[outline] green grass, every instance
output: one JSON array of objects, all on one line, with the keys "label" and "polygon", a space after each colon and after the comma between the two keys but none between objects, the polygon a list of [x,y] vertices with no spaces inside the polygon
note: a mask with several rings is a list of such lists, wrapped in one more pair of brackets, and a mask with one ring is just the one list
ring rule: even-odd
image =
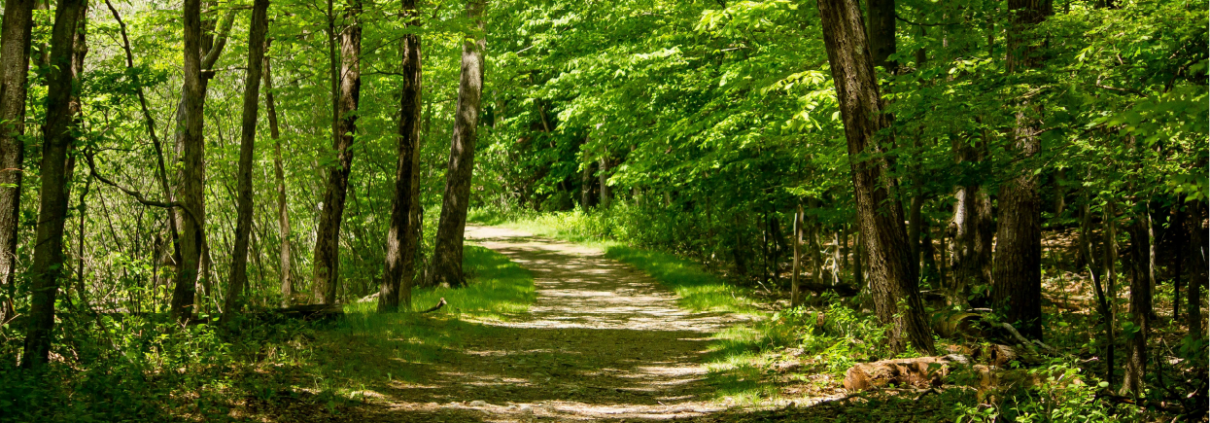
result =
[{"label": "green grass", "polygon": [[719,277],[704,270],[701,265],[671,254],[620,245],[608,245],[605,256],[628,264],[649,274],[678,295],[678,305],[691,311],[723,311],[739,313],[755,313],[757,304],[749,295],[749,290],[728,284]]}]

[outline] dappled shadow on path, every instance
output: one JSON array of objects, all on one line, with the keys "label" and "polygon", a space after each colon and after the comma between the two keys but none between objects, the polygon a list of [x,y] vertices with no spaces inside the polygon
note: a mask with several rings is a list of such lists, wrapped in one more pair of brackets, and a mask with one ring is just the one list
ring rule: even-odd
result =
[{"label": "dappled shadow on path", "polygon": [[529,236],[505,229],[468,227],[467,239],[503,254],[533,273],[538,297],[527,313],[508,316],[502,321],[447,321],[443,330],[465,332],[461,346],[438,352],[439,358],[419,363],[402,358],[390,363],[378,362],[383,372],[394,371],[413,376],[367,388],[367,405],[356,410],[358,421],[474,421],[497,422],[524,421],[573,421],[607,419],[664,419],[700,416],[722,410],[705,380],[706,372],[701,363],[713,333],[738,321],[737,317],[724,313],[694,313],[675,306],[676,297],[646,274],[603,256],[599,250]]}]

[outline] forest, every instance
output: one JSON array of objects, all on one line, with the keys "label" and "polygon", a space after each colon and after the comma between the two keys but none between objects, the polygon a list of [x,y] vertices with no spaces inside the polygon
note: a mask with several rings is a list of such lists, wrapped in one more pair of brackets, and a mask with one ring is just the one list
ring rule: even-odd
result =
[{"label": "forest", "polygon": [[0,422],[641,422],[1210,422],[1210,204],[1210,1],[1199,0],[4,0],[0,39]]}]

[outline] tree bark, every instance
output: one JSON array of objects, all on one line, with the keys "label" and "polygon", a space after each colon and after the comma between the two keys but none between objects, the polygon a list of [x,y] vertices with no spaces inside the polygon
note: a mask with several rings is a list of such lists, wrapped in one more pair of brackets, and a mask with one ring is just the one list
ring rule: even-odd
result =
[{"label": "tree bark", "polygon": [[[465,282],[462,266],[463,234],[465,227],[473,170],[474,151],[477,139],[476,127],[478,122],[483,81],[485,39],[480,34],[475,41],[467,40],[463,42],[460,82],[453,137],[447,171],[447,177],[432,266],[428,275],[428,285],[448,284],[453,287],[463,286]],[[481,17],[485,6],[485,0],[473,0],[467,4],[467,14],[469,19],[477,22],[476,27],[482,32],[484,25]]]},{"label": "tree bark", "polygon": [[608,157],[601,157],[598,161],[598,171],[599,197],[600,195],[599,205],[601,208],[606,209],[610,207],[612,196],[611,188],[607,185],[608,177],[607,173],[609,169]]},{"label": "tree bark", "polygon": [[1188,203],[1188,211],[1186,222],[1189,233],[1190,257],[1191,272],[1189,281],[1187,283],[1187,305],[1186,316],[1189,333],[1196,339],[1204,337],[1201,313],[1201,295],[1200,290],[1201,286],[1207,283],[1207,241],[1202,223],[1205,218],[1205,202],[1199,201]]},{"label": "tree bark", "polygon": [[[873,295],[880,321],[896,324],[890,339],[894,350],[903,350],[908,339],[919,351],[931,355],[935,352],[932,335],[918,291],[917,278],[910,263],[908,240],[904,224],[902,205],[895,199],[896,183],[885,176],[893,167],[890,159],[880,155],[885,150],[877,133],[891,126],[884,111],[859,8],[854,0],[822,0],[818,3],[823,25],[823,34],[843,119],[854,183],[859,225],[870,261]],[[898,300],[906,301],[907,310],[899,310]],[[866,154],[874,154],[877,158],[865,159]]]},{"label": "tree bark", "polygon": [[[292,262],[291,229],[284,172],[284,164],[278,118],[273,92],[273,81],[271,73],[271,62],[270,57],[267,53],[264,57],[263,74],[263,82],[265,94],[265,105],[270,131],[270,135],[274,142],[274,175],[276,183],[279,233],[280,233],[279,271],[282,299],[282,307],[287,308],[293,305]],[[272,40],[266,40],[265,47],[267,52]]]},{"label": "tree bark", "polygon": [[1186,235],[1184,213],[1179,202],[1174,206],[1173,219],[1170,228],[1170,232],[1174,238],[1174,255],[1172,264],[1173,272],[1173,305],[1172,321],[1174,324],[1179,321],[1179,317],[1181,305],[1181,295],[1182,281],[1184,276],[1185,248],[1185,241]]},{"label": "tree bark", "polygon": [[1106,321],[1107,345],[1106,357],[1107,369],[1105,380],[1110,386],[1114,385],[1116,365],[1116,312],[1115,308],[1116,298],[1116,279],[1115,262],[1118,256],[1116,217],[1116,208],[1115,199],[1110,196],[1106,202],[1103,218],[1103,230],[1105,239],[1104,246],[1104,257],[1103,264],[1105,276],[1104,312]]},{"label": "tree bark", "polygon": [[590,161],[583,164],[583,170],[581,174],[581,209],[587,211],[592,205],[592,186],[594,181],[592,177],[593,162]]},{"label": "tree bark", "polygon": [[21,195],[24,171],[24,145],[23,141],[27,91],[26,87],[31,45],[32,15],[36,0],[10,0],[5,3],[3,24],[0,28],[0,321],[5,321],[14,313],[12,301],[15,295],[14,284]]},{"label": "tree bark", "polygon": [[252,171],[258,113],[259,92],[262,75],[262,67],[264,62],[265,36],[267,29],[267,10],[269,6],[269,0],[254,0],[248,46],[248,56],[243,104],[240,153],[237,175],[237,218],[233,253],[224,306],[224,313],[238,314],[242,306],[241,297],[247,283],[247,263],[250,233],[252,224],[253,200]]},{"label": "tree bark", "polygon": [[[955,195],[955,203],[952,223],[954,228],[950,267],[953,273],[946,290],[951,302],[966,304],[972,286],[984,286],[991,283],[992,248],[994,233],[996,229],[991,200],[986,190],[976,183],[968,181],[958,186]],[[983,144],[968,145],[965,140],[954,141],[955,164],[960,167],[967,162],[973,164],[983,161]]]},{"label": "tree bark", "polygon": [[1151,245],[1147,215],[1136,216],[1129,230],[1131,241],[1129,258],[1131,263],[1131,297],[1130,302],[1131,320],[1136,331],[1128,336],[1126,372],[1123,381],[1122,393],[1137,396],[1142,393],[1147,361],[1146,343],[1149,329],[1151,305],[1150,281],[1148,268]]},{"label": "tree bark", "polygon": [[234,19],[235,9],[230,10],[223,19],[223,25],[217,40],[203,28],[201,0],[183,0],[184,50],[183,85],[181,103],[178,113],[177,146],[181,152],[180,184],[176,199],[190,212],[178,212],[181,230],[179,242],[181,257],[176,270],[176,282],[170,306],[170,313],[176,320],[189,319],[196,308],[196,284],[201,278],[204,286],[209,286],[204,270],[205,238],[205,146],[203,137],[205,100],[208,82],[211,76],[210,70],[223,50]]},{"label": "tree bark", "polygon": [[800,287],[801,253],[801,245],[803,241],[803,209],[800,203],[794,216],[793,233],[793,247],[792,251],[793,257],[792,265],[791,296],[791,306],[794,307],[801,305],[803,301],[803,293]]},{"label": "tree bark", "polygon": [[893,74],[897,72],[898,64],[889,58],[897,52],[896,33],[895,0],[868,0],[869,29],[870,48],[874,66],[882,67],[888,72]]},{"label": "tree bark", "polygon": [[[390,225],[387,236],[387,246],[384,279],[380,292],[378,312],[397,312],[401,304],[405,310],[411,311],[411,291],[415,275],[415,259],[419,241],[418,232],[422,230],[419,188],[420,184],[420,137],[422,106],[422,73],[421,40],[417,34],[407,34],[402,41],[402,67],[403,78],[398,129],[397,163]],[[414,28],[418,26],[416,0],[402,0],[403,15],[409,19],[407,26]]]},{"label": "tree bark", "polygon": [[[1041,220],[1037,178],[1032,169],[1026,168],[1001,188],[999,199],[1000,215],[993,271],[993,302],[996,311],[1000,313],[1024,335],[1036,339],[1042,339],[1041,315]],[[1018,72],[1041,65],[1041,60],[1037,55],[1036,39],[1028,33],[1039,23],[1052,13],[1050,1],[1044,0],[1010,0],[1008,6],[1013,22],[1009,31],[1007,66],[1009,72]],[[1037,120],[1026,111],[1035,107],[1025,102],[1017,113],[1015,126],[1012,131],[1013,149],[1020,160],[1027,161],[1041,150]]]},{"label": "tree bark", "polygon": [[361,78],[360,72],[361,28],[358,21],[361,10],[360,0],[352,0],[345,12],[346,25],[340,36],[341,53],[340,92],[336,133],[333,146],[337,156],[336,165],[328,169],[328,180],[320,214],[313,260],[314,299],[319,304],[336,304],[339,281],[339,236],[348,188],[348,180],[354,153],[349,148],[355,140],[357,113],[359,105]]},{"label": "tree bark", "polygon": [[51,40],[51,62],[56,65],[49,75],[45,125],[47,137],[44,142],[41,172],[40,209],[33,262],[31,266],[32,294],[27,331],[21,365],[26,368],[39,367],[48,361],[54,323],[55,301],[59,287],[59,279],[64,276],[63,247],[64,227],[67,215],[67,186],[69,177],[66,173],[67,151],[73,141],[71,130],[73,118],[71,101],[74,75],[72,61],[75,51],[74,45],[79,21],[86,14],[87,4],[82,0],[59,0]]}]

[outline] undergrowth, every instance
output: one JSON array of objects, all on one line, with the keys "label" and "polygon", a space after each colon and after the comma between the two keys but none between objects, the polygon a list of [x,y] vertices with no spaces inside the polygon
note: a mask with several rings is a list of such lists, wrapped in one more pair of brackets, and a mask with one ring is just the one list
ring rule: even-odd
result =
[{"label": "undergrowth", "polygon": [[[13,361],[0,363],[0,422],[231,421],[260,420],[271,413],[276,421],[315,420],[315,412],[336,415],[361,399],[369,389],[392,383],[416,383],[424,380],[418,365],[435,362],[465,339],[487,329],[463,318],[504,318],[509,314],[525,311],[535,298],[533,281],[529,273],[499,254],[481,247],[466,246],[463,260],[471,285],[463,289],[421,289],[413,292],[415,308],[426,308],[444,297],[450,305],[437,314],[377,314],[374,301],[346,305],[344,316],[324,321],[309,322],[251,314],[233,322],[181,326],[160,315],[94,315],[71,312],[61,314],[51,362],[38,373],[20,370]],[[0,326],[0,357],[19,357],[22,328]]]}]

